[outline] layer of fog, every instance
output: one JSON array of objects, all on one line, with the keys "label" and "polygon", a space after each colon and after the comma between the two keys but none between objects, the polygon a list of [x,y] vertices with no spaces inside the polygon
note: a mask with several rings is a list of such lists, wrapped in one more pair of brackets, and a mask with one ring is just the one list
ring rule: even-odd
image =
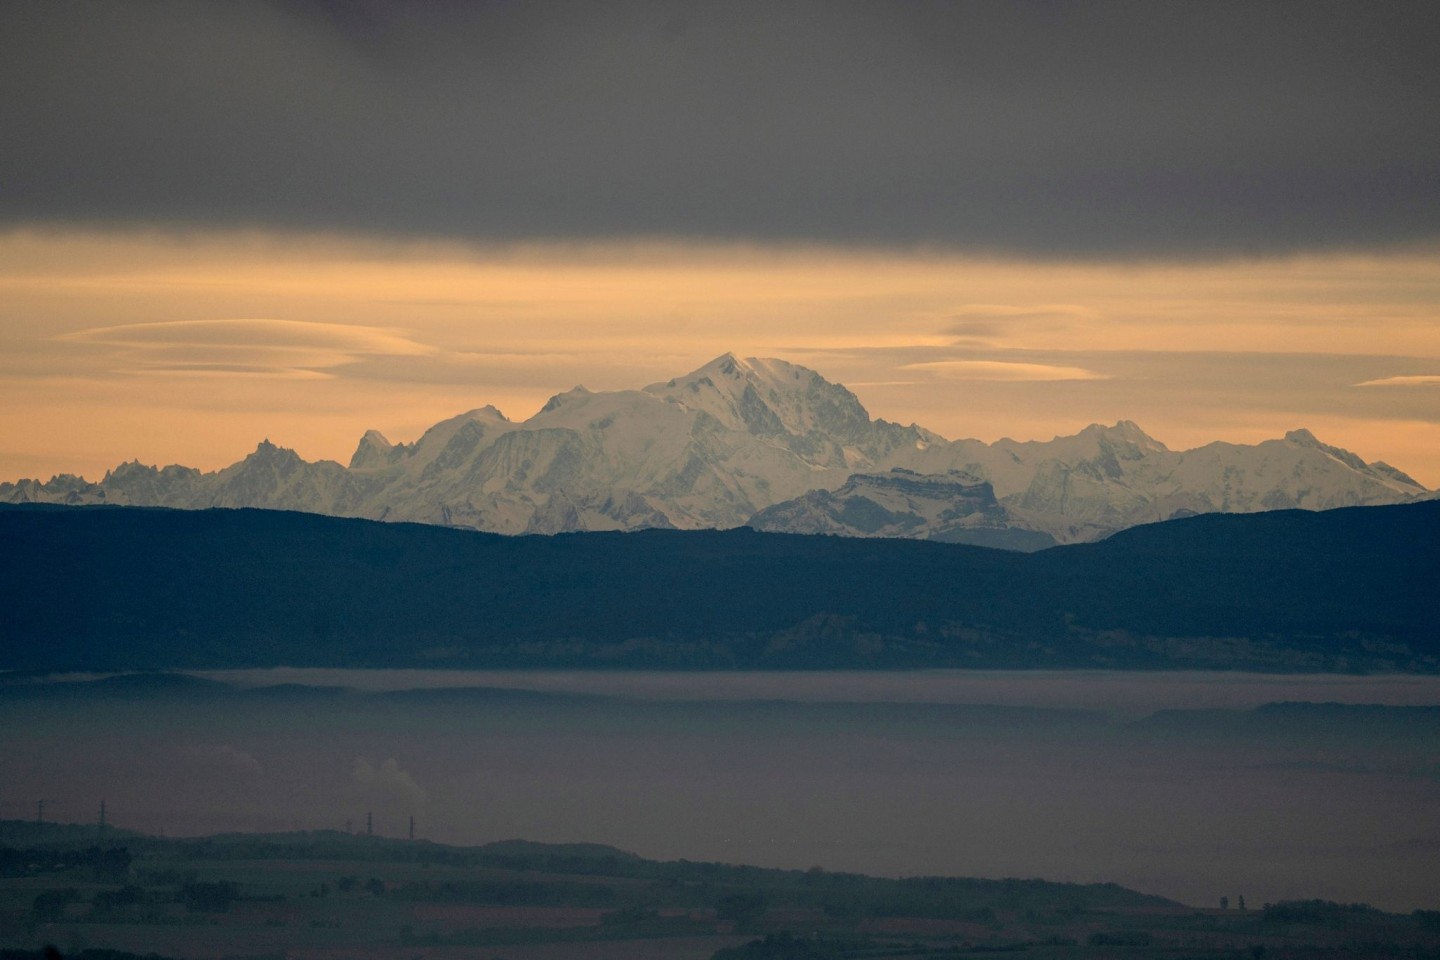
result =
[{"label": "layer of fog", "polygon": [[[413,815],[419,837],[464,845],[508,838],[605,842],[647,856],[903,875],[944,874],[1118,883],[1199,905],[1244,895],[1250,903],[1309,897],[1368,902],[1391,909],[1434,908],[1433,868],[1440,835],[1440,678],[1283,677],[1183,674],[485,674],[252,672],[228,681],[65,683],[0,687],[1,818],[32,817],[42,797],[48,820],[90,821],[104,798],[112,824],[169,835],[302,829],[363,829],[369,813],[379,833],[403,837]],[[1273,701],[1308,701],[1392,706],[1256,707]]]}]

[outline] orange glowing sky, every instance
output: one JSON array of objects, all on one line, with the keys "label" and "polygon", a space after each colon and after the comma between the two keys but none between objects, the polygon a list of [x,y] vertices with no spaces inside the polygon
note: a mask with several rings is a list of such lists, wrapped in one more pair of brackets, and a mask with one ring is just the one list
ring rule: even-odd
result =
[{"label": "orange glowing sky", "polygon": [[724,352],[791,359],[852,388],[875,417],[919,423],[948,437],[1045,438],[1129,418],[1172,447],[1273,438],[1297,426],[1440,487],[1440,58],[1434,55],[1440,8],[1435,2],[1140,4],[1119,0],[909,3],[640,0],[624,3],[221,2],[0,3],[0,460],[0,480],[76,471],[93,479],[124,459],[220,468],[268,438],[307,457],[345,460],[366,428],[408,441],[437,420],[487,403],[525,419],[559,390],[631,388],[684,373]]},{"label": "orange glowing sky", "polygon": [[1440,253],[1433,249],[1158,262],[998,259],[951,253],[808,245],[611,241],[523,244],[444,244],[274,232],[49,229],[0,233],[0,480],[75,472],[94,479],[124,459],[217,468],[240,459],[263,437],[313,458],[347,459],[366,428],[406,441],[444,417],[491,402],[513,419],[530,417],[550,395],[581,383],[592,389],[632,388],[683,373],[726,351],[796,361],[850,387],[877,418],[919,423],[948,437],[1046,439],[1097,422],[1131,419],[1174,449],[1220,440],[1255,442],[1301,426],[1370,460],[1384,459],[1432,488],[1440,485]]}]

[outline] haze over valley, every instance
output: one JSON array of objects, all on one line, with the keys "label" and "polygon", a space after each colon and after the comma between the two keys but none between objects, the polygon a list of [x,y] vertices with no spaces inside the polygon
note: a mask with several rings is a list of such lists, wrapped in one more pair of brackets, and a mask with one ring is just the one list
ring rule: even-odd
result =
[{"label": "haze over valley", "polygon": [[1436,679],[1424,678],[1000,672],[981,679],[958,672],[793,674],[781,682],[765,674],[462,674],[291,671],[209,674],[205,680],[140,676],[4,685],[0,690],[7,786],[0,818],[34,819],[34,797],[44,797],[49,819],[89,821],[103,796],[113,823],[167,836],[325,829],[364,832],[367,813],[379,834],[404,839],[412,815],[421,838],[471,845],[517,837],[549,842],[595,841],[651,857],[906,876],[1042,877],[1056,881],[1112,882],[1200,907],[1241,894],[1254,904],[1317,897],[1405,911],[1433,907],[1437,744]]}]

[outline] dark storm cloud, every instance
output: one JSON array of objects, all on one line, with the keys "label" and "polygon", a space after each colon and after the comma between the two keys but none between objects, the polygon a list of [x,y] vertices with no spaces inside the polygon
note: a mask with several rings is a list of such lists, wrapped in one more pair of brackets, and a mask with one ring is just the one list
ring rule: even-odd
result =
[{"label": "dark storm cloud", "polygon": [[351,230],[489,240],[674,236],[701,239],[939,245],[979,251],[1048,255],[1201,255],[1383,245],[1440,236],[1440,9],[1432,3],[624,4],[315,3],[280,4],[8,4],[0,14],[0,222],[149,223]]}]

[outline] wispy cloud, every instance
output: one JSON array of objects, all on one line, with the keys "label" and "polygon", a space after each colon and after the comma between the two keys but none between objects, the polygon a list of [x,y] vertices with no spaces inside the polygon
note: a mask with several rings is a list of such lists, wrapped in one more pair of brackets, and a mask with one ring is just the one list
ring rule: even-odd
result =
[{"label": "wispy cloud", "polygon": [[1440,386],[1440,375],[1407,375],[1403,376],[1394,376],[1363,381],[1353,385],[1359,387],[1413,387]]},{"label": "wispy cloud", "polygon": [[1080,367],[992,360],[941,360],[906,364],[901,369],[928,372],[941,377],[952,379],[1012,382],[1023,381],[1064,381],[1109,379],[1109,375]]},{"label": "wispy cloud", "polygon": [[266,318],[225,319],[151,322],[87,328],[58,336],[59,341],[110,348],[110,359],[121,372],[190,376],[231,376],[306,379],[331,376],[329,371],[367,357],[425,356],[436,351],[396,330],[351,324],[324,323]]},{"label": "wispy cloud", "polygon": [[1019,327],[1029,332],[1053,332],[1096,320],[1098,316],[1094,310],[1071,304],[1050,304],[1031,307],[1021,307],[997,304],[970,304],[956,310],[947,318],[949,322],[941,332],[945,335],[967,340],[993,340],[1002,338]]}]

